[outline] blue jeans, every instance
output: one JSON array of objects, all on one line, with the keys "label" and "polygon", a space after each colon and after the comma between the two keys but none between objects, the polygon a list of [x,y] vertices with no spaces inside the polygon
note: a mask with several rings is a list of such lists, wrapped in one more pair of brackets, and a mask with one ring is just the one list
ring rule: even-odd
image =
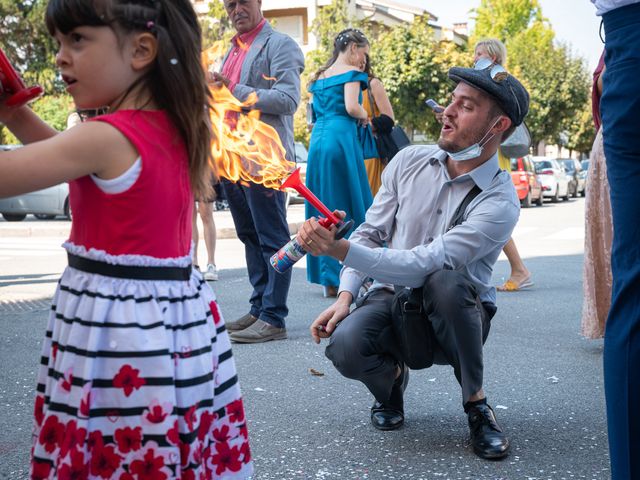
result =
[{"label": "blue jeans", "polygon": [[286,217],[285,193],[253,183],[246,186],[223,179],[222,183],[233,219],[238,237],[245,246],[245,254],[250,283],[254,287],[250,300],[250,314],[276,327],[285,328],[285,318],[288,314],[287,299],[292,273],[291,269],[283,274],[278,273],[270,266],[270,257],[290,240],[288,225]]},{"label": "blue jeans", "polygon": [[609,12],[603,16],[606,39],[605,73],[603,77],[603,94],[601,102],[604,145],[610,187],[614,234],[612,248],[612,259],[613,286],[611,307],[605,330],[604,363],[605,388],[612,476],[614,480],[640,478],[640,180],[640,90],[638,86],[640,75],[640,4],[632,4]]}]

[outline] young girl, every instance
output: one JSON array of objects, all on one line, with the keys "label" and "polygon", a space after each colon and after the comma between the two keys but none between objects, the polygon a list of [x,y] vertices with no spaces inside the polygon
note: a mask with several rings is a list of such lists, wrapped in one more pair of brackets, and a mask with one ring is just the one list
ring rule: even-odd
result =
[{"label": "young girl", "polygon": [[59,44],[56,62],[78,109],[108,107],[109,113],[57,134],[25,107],[11,110],[0,103],[0,119],[28,146],[0,155],[0,197],[6,197],[69,181],[74,218],[69,240],[65,244],[69,261],[55,294],[38,374],[31,478],[181,479],[248,478],[252,470],[244,411],[228,336],[212,292],[191,264],[190,248],[193,198],[207,195],[210,132],[207,127],[207,89],[200,63],[200,29],[189,0],[50,0],[46,15],[47,27]]}]

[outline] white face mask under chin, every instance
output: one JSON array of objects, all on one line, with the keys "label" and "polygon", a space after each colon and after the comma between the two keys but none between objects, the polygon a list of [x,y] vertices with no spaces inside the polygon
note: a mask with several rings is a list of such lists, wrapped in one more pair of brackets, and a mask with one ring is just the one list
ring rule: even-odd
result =
[{"label": "white face mask under chin", "polygon": [[489,134],[490,130],[497,124],[500,119],[498,118],[488,130],[486,134],[477,142],[457,152],[453,152],[445,151],[452,160],[457,161],[464,161],[471,160],[477,158],[482,154],[483,148],[496,134]]}]

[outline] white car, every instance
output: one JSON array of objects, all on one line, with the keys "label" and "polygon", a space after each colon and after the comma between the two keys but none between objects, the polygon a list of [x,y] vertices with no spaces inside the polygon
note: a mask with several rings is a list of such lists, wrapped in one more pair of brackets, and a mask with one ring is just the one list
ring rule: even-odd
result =
[{"label": "white car", "polygon": [[557,159],[545,157],[532,157],[534,164],[536,174],[542,185],[543,197],[550,198],[553,203],[557,202],[561,196],[565,201],[569,200],[569,181],[564,168],[558,163]]},{"label": "white car", "polygon": [[[306,148],[303,143],[299,142],[295,142],[294,146],[295,148],[296,166],[300,168],[300,174],[301,180],[303,184],[305,183],[307,162],[308,152]],[[287,192],[288,193],[286,201],[286,205],[293,204],[301,204],[305,202],[304,197],[300,196],[298,192],[292,189],[288,189]]]},{"label": "white car", "polygon": [[[0,198],[0,212],[6,221],[21,221],[25,219],[28,214],[33,214],[40,219],[52,219],[59,215],[71,218],[71,213],[69,203],[69,189],[67,183],[64,183],[41,190],[17,196],[6,198]],[[20,147],[16,145],[0,145],[0,150],[3,151],[11,150]]]}]

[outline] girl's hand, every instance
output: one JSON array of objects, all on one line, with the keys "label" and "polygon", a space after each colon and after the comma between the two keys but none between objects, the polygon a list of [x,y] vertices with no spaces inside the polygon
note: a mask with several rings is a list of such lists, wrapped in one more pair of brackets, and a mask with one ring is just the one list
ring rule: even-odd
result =
[{"label": "girl's hand", "polygon": [[10,124],[16,113],[20,110],[28,107],[24,106],[18,107],[7,107],[5,103],[5,99],[0,96],[0,123],[7,125]]}]

